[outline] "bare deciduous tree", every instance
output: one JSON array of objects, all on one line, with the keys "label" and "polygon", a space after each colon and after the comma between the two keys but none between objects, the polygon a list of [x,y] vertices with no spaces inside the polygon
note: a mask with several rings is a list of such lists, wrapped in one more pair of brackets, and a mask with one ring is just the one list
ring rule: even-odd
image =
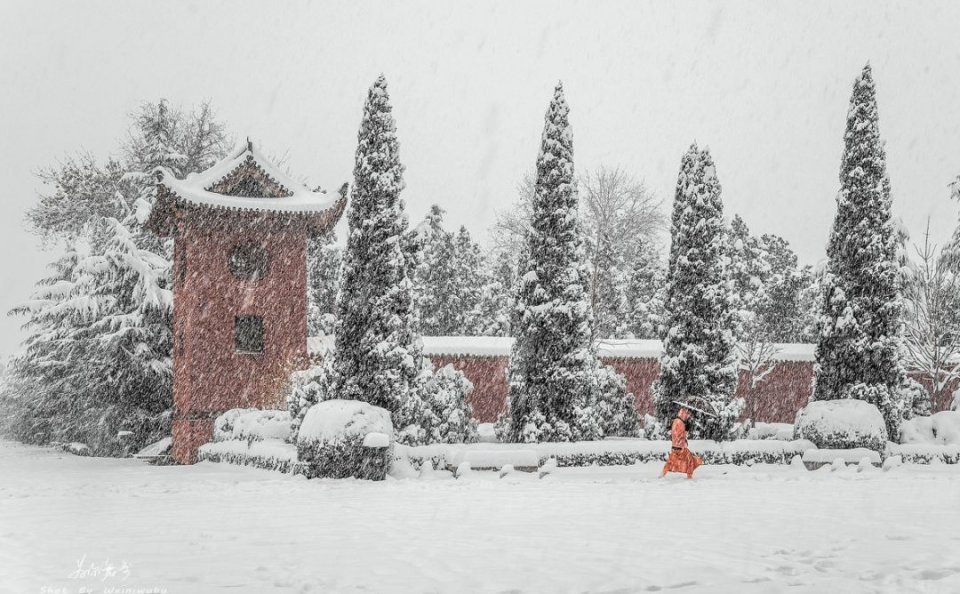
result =
[{"label": "bare deciduous tree", "polygon": [[938,395],[960,377],[960,277],[957,269],[948,265],[947,261],[934,245],[929,242],[929,220],[923,246],[914,246],[919,260],[908,264],[905,288],[906,318],[905,345],[909,366],[923,373],[930,382],[933,389],[932,396]]},{"label": "bare deciduous tree", "polygon": [[[579,216],[584,230],[589,260],[593,269],[590,292],[590,300],[594,315],[598,322],[596,330],[599,337],[611,337],[617,315],[607,315],[620,308],[632,265],[643,253],[656,245],[661,231],[665,228],[666,218],[662,210],[662,200],[655,198],[642,181],[618,167],[612,168],[601,166],[578,179],[580,201]],[[494,250],[513,254],[520,253],[525,231],[529,223],[532,199],[535,189],[532,175],[527,174],[517,186],[519,200],[511,210],[497,212],[497,221],[491,231]]]}]

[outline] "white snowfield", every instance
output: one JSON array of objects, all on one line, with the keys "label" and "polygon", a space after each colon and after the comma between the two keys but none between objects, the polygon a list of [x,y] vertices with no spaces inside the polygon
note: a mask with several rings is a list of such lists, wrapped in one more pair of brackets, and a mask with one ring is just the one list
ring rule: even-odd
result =
[{"label": "white snowfield", "polygon": [[815,593],[831,592],[960,593],[960,465],[904,465],[885,471],[868,466],[806,471],[802,466],[702,467],[692,482],[678,475],[657,481],[659,463],[609,468],[556,468],[541,480],[536,473],[471,472],[456,481],[446,472],[430,472],[423,478],[377,482],[307,479],[269,471],[207,462],[192,466],[153,467],[137,460],[79,457],[58,451],[0,441],[0,592],[78,591],[82,587],[177,594],[305,592],[578,593],[582,592]]}]

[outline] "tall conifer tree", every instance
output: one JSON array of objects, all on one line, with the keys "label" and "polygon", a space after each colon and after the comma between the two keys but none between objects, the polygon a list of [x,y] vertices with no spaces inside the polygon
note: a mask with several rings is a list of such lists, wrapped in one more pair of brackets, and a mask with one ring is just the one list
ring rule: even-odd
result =
[{"label": "tall conifer tree", "polygon": [[890,439],[897,439],[904,407],[898,394],[906,379],[902,362],[902,281],[897,260],[899,238],[892,218],[890,185],[885,166],[885,151],[879,133],[877,103],[871,68],[868,63],[855,81],[848,111],[836,214],[829,241],[827,269],[822,279],[813,400],[828,400],[850,398],[863,399],[876,405],[884,416]]},{"label": "tall conifer tree", "polygon": [[[361,400],[397,413],[406,408],[416,395],[417,378],[421,370],[421,360],[414,329],[415,319],[410,280],[410,255],[405,250],[407,225],[400,193],[404,186],[402,165],[399,159],[399,145],[385,78],[381,75],[369,90],[358,136],[352,196],[348,212],[349,233],[344,255],[335,329],[335,351],[332,358],[329,397]],[[395,414],[394,423],[398,428],[405,426],[406,419],[397,419]]]},{"label": "tall conifer tree", "polygon": [[696,415],[692,434],[697,438],[722,439],[729,437],[730,430],[743,408],[743,400],[733,398],[738,376],[735,353],[736,317],[727,262],[720,186],[710,153],[693,145],[683,157],[674,200],[671,230],[671,243],[665,303],[665,329],[661,362],[662,372],[655,389],[656,416],[663,422],[669,422],[678,409],[676,402],[690,402],[716,416]]},{"label": "tall conifer tree", "polygon": [[590,307],[587,291],[589,276],[581,230],[577,213],[577,195],[574,177],[572,135],[562,85],[558,84],[546,115],[539,154],[531,223],[526,239],[525,257],[519,270],[520,284],[516,309],[515,340],[509,366],[509,421],[506,436],[514,442],[591,440],[602,434],[593,409],[597,399],[597,358],[592,344]]}]

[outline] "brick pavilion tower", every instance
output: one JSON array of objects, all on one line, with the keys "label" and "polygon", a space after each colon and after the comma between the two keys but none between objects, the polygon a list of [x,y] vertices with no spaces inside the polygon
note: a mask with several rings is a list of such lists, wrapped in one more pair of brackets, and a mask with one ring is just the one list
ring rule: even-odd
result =
[{"label": "brick pavilion tower", "polygon": [[278,408],[279,387],[289,372],[304,365],[307,359],[306,244],[308,236],[329,231],[340,217],[346,204],[346,184],[336,197],[308,190],[265,159],[249,140],[228,157],[204,172],[179,180],[163,169],[157,171],[158,195],[146,227],[160,236],[174,238],[173,277],[173,456],[179,463],[194,464],[199,446],[212,439],[214,417],[236,407]]}]

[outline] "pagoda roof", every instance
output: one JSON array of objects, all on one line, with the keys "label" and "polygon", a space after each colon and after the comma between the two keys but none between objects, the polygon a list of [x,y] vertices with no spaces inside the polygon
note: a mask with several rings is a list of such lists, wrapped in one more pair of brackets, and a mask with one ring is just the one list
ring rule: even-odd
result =
[{"label": "pagoda roof", "polygon": [[166,168],[158,168],[155,172],[159,184],[175,199],[199,206],[235,210],[261,211],[283,213],[320,214],[335,208],[342,209],[345,198],[344,193],[328,195],[325,191],[313,191],[292,178],[269,160],[247,139],[224,159],[203,172],[188,175],[186,179],[179,180]]}]

